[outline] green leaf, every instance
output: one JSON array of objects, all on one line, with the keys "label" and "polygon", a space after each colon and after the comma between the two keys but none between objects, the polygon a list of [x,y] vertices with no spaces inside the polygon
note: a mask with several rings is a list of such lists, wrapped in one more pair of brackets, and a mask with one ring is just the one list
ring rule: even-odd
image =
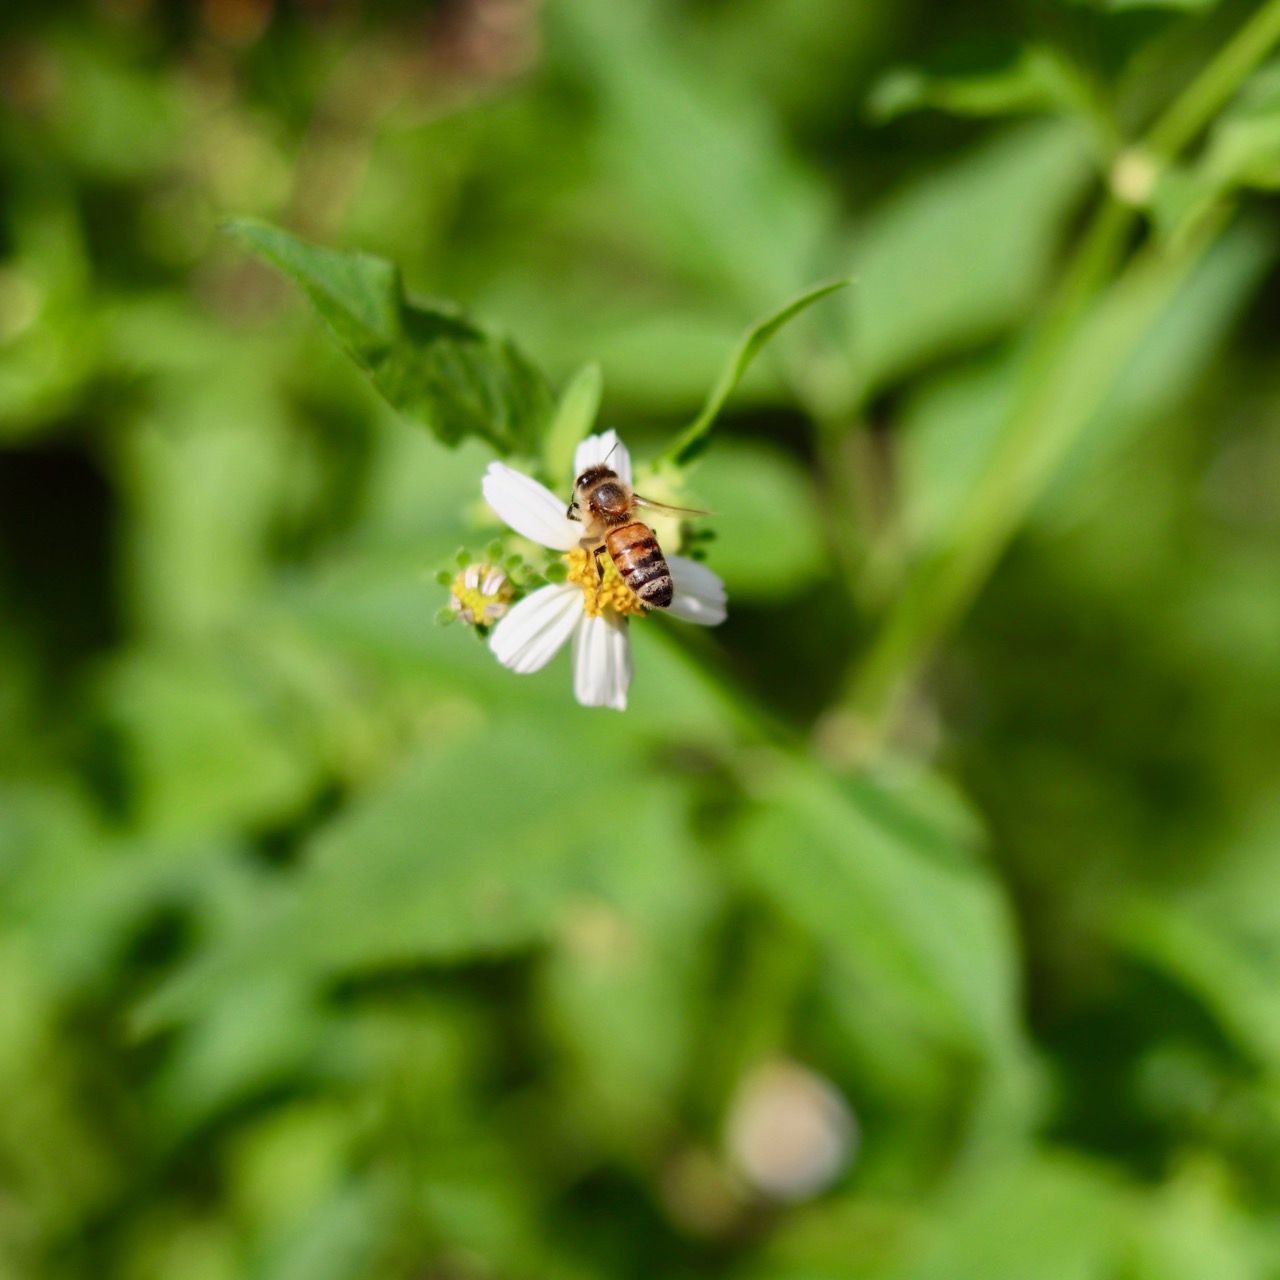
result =
[{"label": "green leaf", "polygon": [[894,68],[873,86],[867,108],[875,120],[886,122],[915,111],[932,109],[955,115],[985,117],[1040,112],[1078,112],[1087,104],[1088,90],[1076,69],[1055,50],[1046,46],[1020,48],[1002,65],[967,74],[933,74],[921,68]]},{"label": "green leaf", "polygon": [[228,224],[232,235],[301,287],[347,353],[394,408],[427,428],[449,447],[470,436],[482,437],[504,453],[534,453],[551,415],[552,395],[543,376],[508,339],[482,329],[445,304],[425,305],[405,298],[397,267],[383,259],[360,253],[348,253],[315,246],[260,221],[240,220]]},{"label": "green leaf", "polygon": [[577,444],[589,433],[597,418],[603,389],[603,377],[599,364],[591,363],[580,368],[567,385],[556,407],[555,414],[545,439],[543,451],[544,468],[549,479],[557,484],[571,481],[572,461]]},{"label": "green leaf", "polygon": [[1217,1280],[1247,1280],[1260,1275],[1274,1275],[1279,1254],[1275,1232],[1261,1233],[1242,1205],[1238,1204],[1235,1179],[1225,1176],[1222,1164],[1208,1152],[1198,1152],[1192,1157],[1178,1162],[1171,1177],[1153,1189],[1144,1206],[1143,1216],[1133,1232],[1130,1263],[1132,1280],[1198,1280],[1211,1275]]},{"label": "green leaf", "polygon": [[290,693],[268,664],[269,647],[264,644],[238,662],[221,649],[141,650],[119,656],[101,675],[97,698],[100,721],[112,744],[116,769],[127,791],[134,821],[149,834],[183,837],[234,830],[238,824],[277,822],[298,812],[321,781],[324,765],[320,743],[293,718]]},{"label": "green leaf", "polygon": [[1236,101],[1219,119],[1210,136],[1204,160],[1205,176],[1215,190],[1221,192],[1237,186],[1242,186],[1273,190],[1280,185],[1280,61],[1264,67],[1251,78]]},{"label": "green leaf", "polygon": [[[1053,506],[1065,514],[1086,485],[1105,493],[1118,455],[1137,435],[1177,409],[1213,357],[1274,254],[1269,236],[1244,223],[1227,232],[1181,288],[1153,316],[1137,309],[1122,317],[1114,308],[1124,289],[1103,300],[1081,325],[1078,362],[1063,382],[1066,391],[1055,403],[1055,413],[1077,412],[1087,421],[1040,509]],[[902,415],[900,465],[905,495],[904,512],[909,540],[919,549],[946,537],[999,446],[1001,430],[1012,408],[1022,359],[1005,354],[992,363],[964,365],[960,371],[931,381],[908,402]],[[1106,387],[1099,374],[1098,359],[1121,352],[1125,358]],[[1086,338],[1096,328],[1100,336],[1090,345]],[[1103,390],[1101,403],[1092,391]]]},{"label": "green leaf", "polygon": [[826,260],[836,207],[829,193],[799,161],[768,102],[753,86],[708,73],[706,60],[693,55],[683,21],[660,5],[617,4],[614,0],[565,0],[548,15],[557,45],[567,45],[599,98],[601,151],[616,169],[613,184],[625,188],[624,206],[644,210],[640,231],[652,238],[674,270],[729,293],[752,310],[790,292],[815,273],[815,264]]},{"label": "green leaf", "polygon": [[1096,7],[1117,12],[1121,12],[1146,9],[1164,9],[1190,13],[1206,12],[1219,4],[1221,0],[1090,0]]},{"label": "green leaf", "polygon": [[1190,907],[1153,898],[1138,899],[1118,911],[1113,933],[1121,946],[1154,967],[1196,997],[1243,1053],[1274,1070],[1280,1065],[1280,988],[1271,938],[1265,939],[1262,946]]},{"label": "green leaf", "polygon": [[850,246],[856,285],[848,299],[849,345],[855,357],[845,398],[853,404],[924,363],[992,338],[1017,320],[1032,305],[1054,261],[1060,228],[1092,173],[1089,139],[1077,121],[1031,122],[973,150],[943,168],[933,170],[875,210]]},{"label": "green leaf", "polygon": [[1194,996],[1241,1053],[1276,1075],[1280,1069],[1280,902],[1274,890],[1275,852],[1280,836],[1280,806],[1270,796],[1240,822],[1240,831],[1206,852],[1202,881],[1171,894],[1136,893],[1117,906],[1108,927],[1112,940]]},{"label": "green leaf", "polygon": [[717,450],[714,462],[698,472],[695,500],[715,513],[705,523],[716,536],[708,549],[708,564],[725,580],[731,599],[768,599],[804,591],[824,570],[824,537],[807,476],[791,456],[776,448],[727,439]]},{"label": "green leaf", "polygon": [[545,734],[509,722],[503,730],[441,732],[389,779],[347,807],[308,844],[302,871],[288,894],[264,904],[257,918],[242,920],[235,935],[222,940],[161,993],[152,1011],[161,1016],[215,1005],[233,985],[271,972],[308,984],[328,975],[408,964],[447,964],[509,952],[546,937],[581,878],[583,867],[599,846],[579,817],[585,758],[598,771],[614,758],[605,743],[583,748],[604,726],[549,740]]},{"label": "green leaf", "polygon": [[716,417],[754,359],[773,336],[791,319],[814,303],[852,283],[852,279],[841,279],[812,287],[774,312],[758,321],[747,330],[725,364],[718,379],[699,414],[663,456],[678,466],[684,466],[705,449],[709,433]]},{"label": "green leaf", "polygon": [[644,802],[633,806],[628,830],[633,847],[645,849],[645,856],[600,859],[593,876],[590,894],[577,897],[566,912],[539,974],[545,1029],[559,1050],[567,1093],[574,1101],[577,1127],[594,1134],[606,1148],[631,1154],[651,1153],[653,1144],[676,1121],[680,1088],[687,1078],[698,1026],[707,1014],[698,995],[708,978],[709,930],[716,901],[705,865],[684,827],[681,797],[673,785],[656,783],[643,790]]},{"label": "green leaf", "polygon": [[1027,1280],[1100,1280],[1115,1273],[1112,1262],[1126,1203],[1116,1182],[1103,1170],[1048,1150],[959,1182],[935,1202],[919,1235],[918,1253],[905,1266],[887,1271],[892,1280]]},{"label": "green leaf", "polygon": [[898,1013],[939,1040],[999,1057],[1018,1043],[1015,951],[1007,905],[994,877],[942,832],[898,799],[866,782],[842,788],[792,765],[784,765],[744,833],[741,855],[744,869],[754,884]]},{"label": "green leaf", "polygon": [[1213,122],[1201,154],[1190,163],[1167,163],[1152,170],[1155,182],[1145,203],[1156,228],[1165,240],[1175,241],[1240,189],[1273,191],[1280,187],[1280,61],[1265,65],[1249,79],[1234,102]]}]

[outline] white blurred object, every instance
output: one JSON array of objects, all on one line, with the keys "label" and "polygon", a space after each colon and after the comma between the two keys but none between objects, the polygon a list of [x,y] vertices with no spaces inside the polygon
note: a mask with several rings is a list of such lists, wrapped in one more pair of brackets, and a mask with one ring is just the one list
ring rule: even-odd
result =
[{"label": "white blurred object", "polygon": [[757,1191],[775,1200],[794,1202],[810,1198],[828,1187],[850,1162],[857,1148],[858,1132],[855,1117],[843,1097],[828,1080],[794,1061],[774,1060],[754,1069],[742,1082],[731,1106],[726,1133],[727,1154],[738,1173]]}]

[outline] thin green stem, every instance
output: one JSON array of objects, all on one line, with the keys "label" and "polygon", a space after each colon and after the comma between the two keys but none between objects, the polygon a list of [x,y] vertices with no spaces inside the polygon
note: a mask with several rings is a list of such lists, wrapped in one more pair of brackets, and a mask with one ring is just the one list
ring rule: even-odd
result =
[{"label": "thin green stem", "polygon": [[1142,148],[1160,159],[1172,159],[1205,128],[1280,39],[1280,0],[1267,0],[1219,51],[1210,62],[1151,127]]},{"label": "thin green stem", "polygon": [[[1136,221],[1136,212],[1107,194],[1084,233],[1027,360],[1024,375],[999,448],[947,542],[916,566],[846,690],[848,702],[875,736],[882,732],[907,681],[970,603],[1061,460],[1090,419],[1087,413],[1054,418],[1054,400],[1065,392],[1061,379],[1087,312],[1114,272]],[[1152,127],[1141,149],[1167,162],[1196,137],[1280,39],[1280,0],[1269,0],[1237,32]],[[1215,221],[1168,252],[1162,270],[1157,249],[1143,268],[1173,288],[1216,235],[1221,223]]]},{"label": "thin green stem", "polygon": [[1053,386],[1052,371],[1057,366],[1086,307],[1112,271],[1133,221],[1133,211],[1108,198],[1099,208],[1084,237],[1028,359],[1019,394],[1003,444],[984,475],[946,545],[920,563],[908,579],[900,598],[873,640],[848,689],[848,702],[871,728],[881,727],[896,704],[899,690],[953,620],[965,609],[1029,506],[1028,464],[1036,451],[1034,437]]}]

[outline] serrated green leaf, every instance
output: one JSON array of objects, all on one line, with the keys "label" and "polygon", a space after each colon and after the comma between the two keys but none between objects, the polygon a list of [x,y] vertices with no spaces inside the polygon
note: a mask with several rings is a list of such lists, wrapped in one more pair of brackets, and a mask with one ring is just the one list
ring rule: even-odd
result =
[{"label": "serrated green leaf", "polygon": [[362,253],[348,253],[313,245],[266,223],[239,219],[228,224],[228,230],[241,243],[273,265],[305,293],[344,349],[391,405],[412,420],[426,426],[443,443],[452,447],[470,436],[482,437],[503,453],[534,453],[551,415],[552,397],[546,380],[509,339],[482,329],[445,304],[425,304],[406,299],[397,267],[382,259]]},{"label": "serrated green leaf", "polygon": [[821,299],[854,282],[850,279],[841,279],[812,287],[774,312],[758,321],[747,330],[726,362],[700,413],[665,454],[664,458],[680,466],[686,465],[705,449],[708,435],[716,417],[754,359],[768,342],[788,321]]}]

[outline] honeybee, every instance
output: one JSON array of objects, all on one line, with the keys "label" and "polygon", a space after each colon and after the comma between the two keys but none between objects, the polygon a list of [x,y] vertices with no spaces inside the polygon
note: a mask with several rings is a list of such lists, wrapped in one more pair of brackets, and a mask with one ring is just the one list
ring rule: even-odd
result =
[{"label": "honeybee", "polygon": [[674,587],[669,568],[656,536],[651,528],[635,518],[636,511],[645,508],[668,513],[697,516],[710,514],[704,511],[672,506],[641,497],[606,462],[590,466],[576,478],[567,517],[585,523],[586,532],[580,543],[585,549],[594,550],[598,573],[600,554],[607,551],[621,578],[647,608],[667,608],[672,603]]}]

